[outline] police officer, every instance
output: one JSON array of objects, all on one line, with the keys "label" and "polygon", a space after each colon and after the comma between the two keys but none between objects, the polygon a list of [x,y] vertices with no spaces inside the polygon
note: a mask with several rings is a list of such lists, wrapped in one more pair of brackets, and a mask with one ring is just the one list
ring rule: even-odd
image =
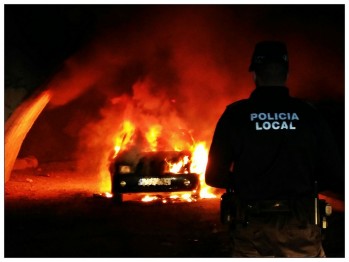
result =
[{"label": "police officer", "polygon": [[278,41],[264,41],[256,44],[249,70],[253,75],[256,87],[248,99],[241,100],[229,105],[218,121],[211,144],[205,178],[207,185],[219,188],[228,188],[233,191],[236,197],[235,206],[235,222],[231,228],[232,252],[233,257],[325,257],[321,239],[321,231],[317,219],[315,183],[317,182],[319,190],[324,190],[332,184],[334,189],[337,176],[341,175],[341,165],[336,145],[328,127],[317,111],[312,105],[290,96],[289,91],[285,84],[288,76],[289,60],[286,45]]}]

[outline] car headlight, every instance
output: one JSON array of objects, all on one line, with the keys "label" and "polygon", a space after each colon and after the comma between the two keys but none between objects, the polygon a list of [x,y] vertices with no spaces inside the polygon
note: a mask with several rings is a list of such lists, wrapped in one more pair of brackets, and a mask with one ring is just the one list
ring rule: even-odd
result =
[{"label": "car headlight", "polygon": [[131,166],[124,165],[120,165],[122,166],[119,166],[119,173],[122,174],[126,174],[131,173]]},{"label": "car headlight", "polygon": [[185,178],[183,182],[185,186],[189,186],[191,182],[189,181],[191,180],[186,179]]}]

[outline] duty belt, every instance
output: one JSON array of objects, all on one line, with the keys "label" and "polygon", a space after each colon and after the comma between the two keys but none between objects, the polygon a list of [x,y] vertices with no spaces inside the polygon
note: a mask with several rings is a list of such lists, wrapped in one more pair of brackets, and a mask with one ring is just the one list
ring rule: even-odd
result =
[{"label": "duty belt", "polygon": [[292,209],[291,205],[289,200],[262,200],[258,201],[247,201],[243,203],[242,204],[243,209],[250,214],[271,213],[286,212],[290,212]]}]

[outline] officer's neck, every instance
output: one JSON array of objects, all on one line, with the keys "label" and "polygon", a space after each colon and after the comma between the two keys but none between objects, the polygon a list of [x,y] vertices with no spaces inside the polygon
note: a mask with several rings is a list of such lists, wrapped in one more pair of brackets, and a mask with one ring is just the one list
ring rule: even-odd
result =
[{"label": "officer's neck", "polygon": [[255,81],[256,88],[257,87],[263,87],[280,86],[286,86],[286,85],[285,81]]},{"label": "officer's neck", "polygon": [[272,79],[272,78],[265,79],[260,77],[255,74],[253,75],[255,84],[257,87],[270,86],[286,86],[286,80],[284,79],[276,78]]}]

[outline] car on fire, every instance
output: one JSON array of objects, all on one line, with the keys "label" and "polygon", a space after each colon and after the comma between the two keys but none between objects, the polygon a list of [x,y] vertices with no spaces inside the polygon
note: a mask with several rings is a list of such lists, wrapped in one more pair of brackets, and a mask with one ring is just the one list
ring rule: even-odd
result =
[{"label": "car on fire", "polygon": [[185,193],[189,192],[193,198],[198,198],[200,190],[200,178],[199,174],[191,172],[191,155],[190,151],[149,151],[149,152],[133,150],[127,150],[119,153],[111,163],[109,168],[111,175],[111,179],[113,199],[118,203],[123,203],[123,194],[134,193],[186,192]]}]

